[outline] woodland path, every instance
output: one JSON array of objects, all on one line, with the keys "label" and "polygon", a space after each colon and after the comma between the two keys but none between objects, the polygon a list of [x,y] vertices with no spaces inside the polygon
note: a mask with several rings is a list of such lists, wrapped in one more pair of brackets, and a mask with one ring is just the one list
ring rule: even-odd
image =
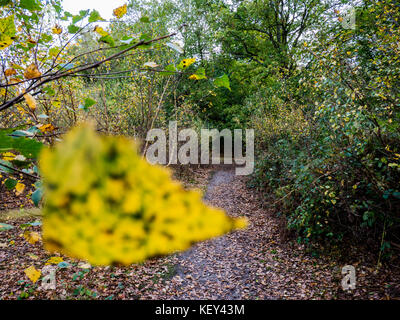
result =
[{"label": "woodland path", "polygon": [[224,209],[230,216],[246,216],[249,220],[249,227],[244,230],[234,232],[224,236],[197,244],[187,251],[177,256],[175,271],[175,275],[166,286],[165,295],[159,298],[176,299],[274,299],[286,293],[278,286],[274,285],[275,282],[281,283],[281,276],[275,270],[281,263],[274,258],[278,251],[274,248],[279,234],[277,222],[266,210],[261,208],[258,197],[246,187],[246,178],[235,175],[234,169],[221,167],[214,172],[208,184],[204,200],[209,204]]},{"label": "woodland path", "polygon": [[[184,292],[184,294],[176,295],[172,298],[179,299],[238,299],[256,297],[263,291],[263,286],[257,276],[257,268],[263,268],[252,252],[256,247],[250,248],[251,244],[248,238],[248,231],[240,231],[198,244],[178,257],[177,276],[180,281],[175,282],[176,292]],[[234,190],[236,183],[236,178],[233,169],[215,171],[210,181],[204,198],[207,203],[223,208],[233,216],[243,214],[238,205],[239,200]]]},{"label": "woodland path", "polygon": [[[0,299],[99,299],[237,299],[375,299],[400,298],[400,273],[398,269],[387,269],[383,267],[376,273],[376,257],[351,244],[344,245],[341,253],[333,247],[327,255],[317,248],[307,248],[293,238],[285,239],[285,228],[276,214],[277,208],[264,209],[262,204],[261,195],[246,185],[248,178],[235,175],[234,168],[222,167],[195,170],[195,186],[207,189],[204,200],[209,204],[223,209],[231,216],[246,216],[250,222],[248,228],[197,244],[185,252],[163,257],[151,259],[142,264],[135,264],[128,267],[92,267],[84,272],[79,262],[63,255],[63,259],[71,266],[57,271],[57,285],[55,290],[40,290],[40,280],[35,285],[26,277],[25,269],[32,266],[40,270],[51,256],[43,248],[41,241],[31,245],[21,235],[20,224],[34,221],[39,217],[28,217],[4,221],[12,224],[14,228],[0,232]],[[341,289],[341,268],[348,264],[355,266],[357,273],[357,288],[348,294]],[[41,232],[40,226],[34,226],[31,230]]]},{"label": "woodland path", "polygon": [[[197,244],[187,251],[176,256],[173,277],[159,286],[160,291],[149,297],[159,299],[329,299],[345,299],[376,298],[384,296],[383,288],[375,284],[384,282],[380,275],[374,274],[374,258],[365,257],[350,248],[347,255],[316,255],[294,240],[288,241],[284,238],[285,228],[271,209],[262,208],[259,194],[246,186],[247,177],[236,176],[233,168],[225,168],[221,166],[217,168],[208,184],[204,200],[210,205],[222,208],[231,216],[246,216],[249,220],[249,226],[246,230],[236,231],[224,236]],[[353,264],[357,267],[359,287],[351,293],[344,292],[341,287],[341,267],[346,264]],[[395,284],[394,279],[384,279]]]}]

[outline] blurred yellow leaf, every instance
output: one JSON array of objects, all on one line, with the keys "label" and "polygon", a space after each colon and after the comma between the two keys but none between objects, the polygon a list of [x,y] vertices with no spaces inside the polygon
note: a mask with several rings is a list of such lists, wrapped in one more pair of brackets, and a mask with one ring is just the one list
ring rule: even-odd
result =
[{"label": "blurred yellow leaf", "polygon": [[34,283],[39,279],[41,275],[41,271],[36,269],[34,266],[31,266],[24,270],[24,271],[28,278]]},{"label": "blurred yellow leaf", "polygon": [[149,164],[137,151],[136,145],[132,140],[122,137],[99,135],[91,125],[82,125],[73,129],[52,149],[43,149],[40,156],[39,163],[46,200],[43,210],[43,238],[45,248],[51,252],[59,252],[75,258],[86,260],[94,265],[109,265],[115,263],[126,265],[143,261],[148,258],[168,254],[189,248],[193,243],[215,237],[246,226],[247,219],[229,217],[222,210],[208,206],[203,202],[201,193],[193,190],[186,191],[180,183],[172,180],[170,171],[163,167]]}]

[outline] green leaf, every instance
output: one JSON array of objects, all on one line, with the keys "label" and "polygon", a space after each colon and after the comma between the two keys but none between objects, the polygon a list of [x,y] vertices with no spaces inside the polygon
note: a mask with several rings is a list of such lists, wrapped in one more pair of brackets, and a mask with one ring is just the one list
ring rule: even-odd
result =
[{"label": "green leaf", "polygon": [[206,75],[205,74],[205,69],[201,67],[202,68],[197,69],[197,71],[189,77],[192,79],[198,80],[203,79],[207,79]]},{"label": "green leaf", "polygon": [[93,10],[90,15],[88,21],[91,22],[102,21],[104,20],[100,15],[98,11],[94,10]]},{"label": "green leaf", "polygon": [[78,33],[77,32],[81,29],[73,24],[72,24],[68,26],[68,32],[72,34]]},{"label": "green leaf", "polygon": [[216,87],[224,87],[230,90],[231,90],[230,86],[230,82],[228,76],[225,74],[221,76],[213,80],[215,81],[213,82]]},{"label": "green leaf", "polygon": [[47,43],[51,41],[52,39],[53,41],[53,36],[49,34],[43,33],[39,41],[41,43]]},{"label": "green leaf", "polygon": [[86,107],[88,108],[97,103],[96,102],[96,101],[90,98],[86,98],[85,101],[85,105],[84,103],[85,107]]},{"label": "green leaf", "polygon": [[141,34],[139,39],[142,41],[148,41],[152,39],[152,38],[149,34],[145,33],[143,34]]},{"label": "green leaf", "polygon": [[11,3],[11,0],[0,0],[0,6],[5,6]]},{"label": "green leaf", "polygon": [[34,11],[41,10],[42,8],[40,4],[35,0],[20,0],[19,6],[24,9],[26,9],[30,11]]},{"label": "green leaf", "polygon": [[150,21],[149,17],[145,16],[142,16],[140,19],[141,22],[145,23],[149,23]]},{"label": "green leaf", "polygon": [[51,96],[54,96],[55,95],[55,91],[52,87],[48,86],[46,86],[42,88],[42,91],[47,94]]},{"label": "green leaf", "polygon": [[86,17],[89,11],[90,10],[81,10],[78,15],[73,16],[72,23],[74,24],[80,21],[85,17]]},{"label": "green leaf", "polygon": [[86,98],[84,101],[84,104],[83,104],[78,107],[80,109],[84,109],[82,110],[88,111],[88,109],[92,106],[97,103],[96,101],[90,98]]},{"label": "green leaf", "polygon": [[105,36],[104,36],[98,39],[100,40],[97,41],[106,43],[112,47],[115,46],[115,43],[113,38],[109,35]]},{"label": "green leaf", "polygon": [[[29,138],[23,137],[14,138],[9,135],[10,134],[8,130],[0,130],[0,152],[3,152],[11,150],[15,150],[19,152],[27,158],[37,158],[38,155],[43,145],[42,143],[35,140]],[[25,131],[28,132],[30,131]]]},{"label": "green leaf", "polygon": [[49,55],[53,57],[57,56],[60,51],[60,48],[56,47],[53,47],[49,49]]},{"label": "green leaf", "polygon": [[172,75],[176,73],[176,67],[173,65],[170,65],[166,66],[163,72],[160,72],[161,75],[166,76]]},{"label": "green leaf", "polygon": [[9,178],[5,180],[4,184],[7,188],[8,190],[12,190],[17,184],[18,183],[17,180],[10,178]]},{"label": "green leaf", "polygon": [[86,17],[90,11],[91,10],[87,9],[85,10],[81,10],[79,11],[79,15],[83,17]]}]

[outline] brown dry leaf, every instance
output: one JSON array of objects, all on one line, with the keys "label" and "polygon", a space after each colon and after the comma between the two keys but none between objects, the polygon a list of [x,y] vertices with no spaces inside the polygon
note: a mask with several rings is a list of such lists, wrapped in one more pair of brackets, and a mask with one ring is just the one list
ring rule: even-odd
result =
[{"label": "brown dry leaf", "polygon": [[42,239],[39,233],[38,232],[30,231],[25,231],[24,233],[24,237],[30,244],[34,244]]},{"label": "brown dry leaf", "polygon": [[13,78],[11,79],[10,80],[10,84],[13,84],[21,82],[21,80],[17,78]]},{"label": "brown dry leaf", "polygon": [[35,98],[30,94],[29,93],[25,93],[24,96],[26,102],[31,110],[34,111],[36,108],[37,107]]},{"label": "brown dry leaf", "polygon": [[24,73],[24,77],[27,79],[30,79],[40,77],[42,73],[39,71],[37,66],[33,63],[27,67]]},{"label": "brown dry leaf", "polygon": [[15,69],[13,68],[9,68],[5,70],[4,73],[6,77],[14,75],[17,73]]}]

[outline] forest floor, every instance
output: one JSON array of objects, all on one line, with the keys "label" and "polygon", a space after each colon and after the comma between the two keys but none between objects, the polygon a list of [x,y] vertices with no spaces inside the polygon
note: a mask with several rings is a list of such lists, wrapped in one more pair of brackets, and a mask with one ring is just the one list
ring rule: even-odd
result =
[{"label": "forest floor", "polygon": [[[346,250],[334,247],[328,249],[316,246],[311,249],[285,236],[281,219],[276,216],[272,209],[264,209],[259,194],[246,186],[248,177],[235,176],[233,167],[191,168],[191,174],[177,177],[186,181],[186,186],[205,190],[205,201],[211,205],[223,208],[230,216],[246,216],[250,223],[247,229],[197,244],[185,252],[166,257],[149,260],[143,264],[126,267],[93,267],[83,261],[77,261],[61,255],[66,264],[56,270],[56,290],[43,290],[40,280],[33,284],[23,271],[32,266],[41,271],[51,256],[43,249],[41,241],[31,244],[24,239],[21,224],[41,220],[36,209],[32,211],[34,216],[27,214],[28,209],[12,213],[0,210],[0,221],[15,226],[11,229],[0,231],[0,299],[186,299],[400,299],[400,269],[390,265],[384,265],[377,271],[376,267],[377,257],[358,245],[345,244]],[[356,289],[348,292],[341,289],[341,270],[344,265],[353,265],[356,269]],[[40,226],[33,225],[28,229],[40,233]]]}]

